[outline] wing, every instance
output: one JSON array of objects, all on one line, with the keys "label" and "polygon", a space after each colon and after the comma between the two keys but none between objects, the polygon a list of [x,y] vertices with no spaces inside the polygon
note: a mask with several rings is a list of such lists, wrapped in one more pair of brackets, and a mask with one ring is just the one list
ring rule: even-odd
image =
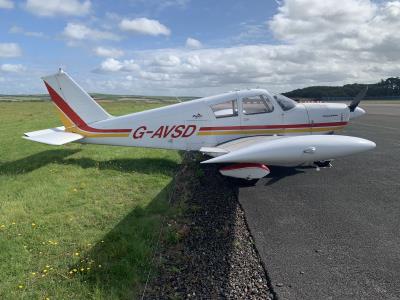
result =
[{"label": "wing", "polygon": [[375,143],[361,138],[337,135],[305,135],[301,136],[263,136],[242,138],[212,147],[201,148],[200,151],[214,157],[201,163],[263,163],[271,165],[284,166],[297,166],[306,163],[329,160],[339,157],[358,153],[375,148]]}]

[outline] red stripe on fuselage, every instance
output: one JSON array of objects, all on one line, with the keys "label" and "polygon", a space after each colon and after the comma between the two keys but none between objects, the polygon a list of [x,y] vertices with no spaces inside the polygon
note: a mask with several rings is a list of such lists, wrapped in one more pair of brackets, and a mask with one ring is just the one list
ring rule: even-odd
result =
[{"label": "red stripe on fuselage", "polygon": [[94,128],[86,124],[73,110],[62,98],[54,89],[45,82],[45,84],[51,97],[51,98],[56,105],[68,116],[74,124],[82,130],[84,130],[88,132],[111,133],[120,133],[131,132],[131,129],[100,129]]},{"label": "red stripe on fuselage", "polygon": [[265,125],[243,126],[233,126],[211,127],[201,127],[200,130],[201,131],[226,130],[238,130],[259,129],[272,129],[293,128],[318,127],[340,126],[348,125],[347,124],[347,122],[332,122],[330,123],[319,123],[309,124],[311,123],[305,124],[298,124],[276,125]]}]

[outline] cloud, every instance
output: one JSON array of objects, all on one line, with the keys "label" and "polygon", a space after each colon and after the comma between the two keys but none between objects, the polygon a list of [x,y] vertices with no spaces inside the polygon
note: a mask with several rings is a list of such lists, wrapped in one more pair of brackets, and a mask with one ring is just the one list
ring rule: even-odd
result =
[{"label": "cloud", "polygon": [[22,52],[21,49],[18,44],[14,43],[0,43],[0,57],[16,57],[21,56]]},{"label": "cloud", "polygon": [[382,59],[397,60],[400,49],[400,17],[400,1],[389,1],[378,4],[368,0],[350,0],[337,5],[337,1],[331,0],[324,1],[308,0],[285,0],[278,12],[269,23],[270,28],[277,38],[294,46],[302,44],[306,44],[321,49],[335,48],[339,51],[357,51],[363,56],[379,55]]},{"label": "cloud", "polygon": [[260,43],[260,41],[267,40],[269,36],[269,29],[266,22],[260,23],[262,24],[251,22],[244,22],[240,24],[241,29],[241,33],[231,38],[232,42],[245,43],[249,44],[254,43]]},{"label": "cloud", "polygon": [[78,1],[80,0],[52,0],[48,1],[38,0],[27,0],[25,4],[25,8],[30,12],[35,15],[49,17],[62,15],[69,16],[83,16],[89,14],[91,7],[91,0]]},{"label": "cloud", "polygon": [[93,29],[85,25],[77,23],[68,23],[64,29],[63,34],[66,38],[73,41],[96,40],[118,40],[121,38],[114,33],[107,31],[102,31],[95,29]]},{"label": "cloud", "polygon": [[125,19],[122,20],[119,25],[120,29],[124,31],[131,32],[139,34],[156,36],[161,35],[169,36],[171,33],[170,29],[156,20],[144,18],[131,19],[133,20]]},{"label": "cloud", "polygon": [[14,3],[10,0],[0,0],[0,9],[13,9],[14,7]]},{"label": "cloud", "polygon": [[119,49],[113,48],[108,48],[99,46],[94,49],[94,51],[97,56],[104,57],[116,58],[120,57],[124,55],[124,51]]},{"label": "cloud", "polygon": [[23,65],[19,64],[4,64],[0,65],[0,71],[2,72],[13,73],[17,73],[25,71],[26,69]]},{"label": "cloud", "polygon": [[192,38],[188,37],[190,38],[187,38],[186,43],[186,47],[190,49],[198,49],[202,48],[202,44],[199,40]]},{"label": "cloud", "polygon": [[95,70],[95,72],[103,73],[114,72],[130,72],[139,70],[140,68],[135,62],[134,60],[128,60],[120,61],[116,59],[112,58],[109,58],[104,61],[101,64],[100,68]]},{"label": "cloud", "polygon": [[27,31],[23,28],[18,26],[12,26],[9,31],[10,33],[17,34],[22,34],[26,36],[33,37],[43,38],[47,37],[43,32],[39,32]]},{"label": "cloud", "polygon": [[134,52],[132,56],[135,66],[131,71],[125,67],[127,61],[104,61],[100,69],[118,75],[130,76],[131,80],[109,80],[109,86],[116,89],[137,90],[149,89],[153,92],[168,93],[172,91],[182,94],[214,93],[238,88],[265,87],[274,91],[286,91],[294,88],[318,84],[332,85],[356,82],[373,82],[389,76],[400,76],[400,1],[374,2],[367,0],[348,0],[338,5],[337,0],[280,0],[277,13],[267,22],[243,24],[244,36],[239,36],[238,41],[259,41],[263,35],[276,37],[274,43],[268,43],[244,46],[240,45],[222,48],[200,48],[188,39],[186,49],[164,49]]}]

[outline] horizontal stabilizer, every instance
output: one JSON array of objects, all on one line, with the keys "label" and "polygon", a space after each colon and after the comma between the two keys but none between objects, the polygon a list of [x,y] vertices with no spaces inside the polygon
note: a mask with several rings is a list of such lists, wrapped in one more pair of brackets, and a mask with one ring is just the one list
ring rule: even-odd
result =
[{"label": "horizontal stabilizer", "polygon": [[58,127],[49,129],[40,130],[31,132],[24,133],[24,136],[29,137],[37,136],[40,135],[53,132],[64,132],[65,128],[64,126],[60,126],[62,127]]},{"label": "horizontal stabilizer", "polygon": [[29,140],[41,143],[52,145],[62,145],[82,139],[84,136],[74,133],[63,131],[64,127],[58,127],[56,128],[48,129],[31,132],[25,133],[23,138]]}]

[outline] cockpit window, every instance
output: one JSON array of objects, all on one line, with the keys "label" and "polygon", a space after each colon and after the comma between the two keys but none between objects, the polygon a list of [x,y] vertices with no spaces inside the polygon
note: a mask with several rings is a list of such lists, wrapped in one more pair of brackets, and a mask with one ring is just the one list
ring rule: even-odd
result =
[{"label": "cockpit window", "polygon": [[212,111],[213,111],[216,118],[217,118],[231,117],[238,116],[237,100],[230,100],[225,102],[216,104],[211,106]]},{"label": "cockpit window", "polygon": [[242,100],[243,113],[246,115],[258,114],[263,113],[269,113],[271,112],[275,109],[269,99],[262,95],[258,95],[260,96],[253,96],[247,97]]},{"label": "cockpit window", "polygon": [[293,100],[283,95],[279,94],[275,95],[274,94],[274,98],[278,103],[282,109],[282,110],[287,111],[292,109],[296,106],[296,102]]}]

